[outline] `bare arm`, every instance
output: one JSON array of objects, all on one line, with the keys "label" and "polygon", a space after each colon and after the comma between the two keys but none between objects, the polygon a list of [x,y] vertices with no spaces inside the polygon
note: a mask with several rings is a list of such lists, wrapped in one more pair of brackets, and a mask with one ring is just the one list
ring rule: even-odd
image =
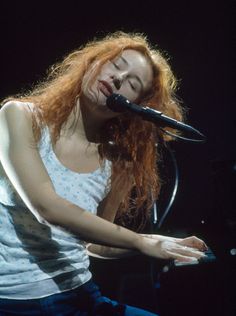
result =
[{"label": "bare arm", "polygon": [[[122,190],[128,190],[128,183],[124,183],[124,181],[119,181],[122,177],[116,179],[116,183],[115,183],[106,197],[103,201],[99,204],[97,212],[99,216],[112,222],[114,221],[120,202],[121,198],[118,194],[122,194]],[[141,236],[155,240],[159,242],[163,242],[167,243],[167,247],[171,245],[179,249],[184,248],[185,253],[191,254],[191,250],[199,250],[203,251],[207,249],[207,247],[203,241],[194,236],[186,238],[178,238],[166,236],[155,234],[141,234]],[[88,243],[87,246],[87,251],[89,255],[95,257],[105,259],[117,259],[121,258],[128,257],[140,254],[140,253],[134,250],[117,248],[112,247],[108,246],[104,246],[92,243]],[[190,249],[190,253],[188,252]]]},{"label": "bare arm", "polygon": [[139,235],[127,229],[122,228],[88,212],[57,195],[39,154],[34,142],[32,127],[31,115],[26,107],[14,102],[12,102],[5,105],[0,112],[0,159],[4,169],[13,185],[31,212],[36,216],[39,221],[61,226],[78,235],[85,240],[124,248],[136,249],[141,239]]},{"label": "bare arm", "polygon": [[[94,257],[104,259],[118,259],[131,256],[140,254],[139,252],[134,250],[117,248],[109,246],[105,246],[93,243],[88,243],[86,246],[88,255]],[[109,221],[113,222],[119,206],[120,202],[118,195],[116,194],[116,190],[115,190],[111,189],[107,196],[100,203],[98,207],[97,212],[98,216],[99,216]]]},{"label": "bare arm", "polygon": [[[161,235],[155,234],[140,234],[144,237],[153,239],[159,242],[165,243],[167,247],[171,246],[175,248],[175,251],[181,251],[181,246],[185,254],[191,255],[191,251],[205,251],[207,248],[206,244],[201,240],[195,236],[191,236],[186,238],[179,238]],[[128,184],[123,182],[122,183],[118,177],[113,188],[112,186],[110,191],[104,200],[99,204],[97,212],[99,216],[112,222],[114,221],[121,199],[118,192],[122,194],[122,190],[128,190]],[[108,246],[104,246],[97,244],[93,243],[89,243],[87,246],[87,251],[89,255],[95,257],[103,259],[117,259],[121,258],[128,257],[141,254],[135,250],[116,248]]]},{"label": "bare arm", "polygon": [[[159,242],[165,243],[166,247],[171,247],[178,251],[182,251],[183,254],[192,256],[192,251],[207,251],[207,245],[201,240],[195,236],[191,236],[186,238],[179,238],[167,236],[156,234],[141,234],[141,236],[155,240]],[[139,255],[140,253],[134,250],[117,248],[95,244],[90,242],[87,246],[87,251],[89,255],[95,257],[103,259],[118,259],[126,257],[134,256],[135,255]],[[107,203],[106,198],[100,205],[105,216],[106,212],[110,221],[112,219],[112,215],[114,208],[110,207],[115,204],[109,205],[109,198]]]},{"label": "bare arm", "polygon": [[179,258],[183,260],[189,260],[193,257],[197,257],[201,254],[194,252],[187,257],[172,251],[165,251],[162,243],[156,240],[142,236],[90,213],[57,195],[37,149],[35,145],[32,129],[32,125],[31,116],[28,109],[24,106],[20,105],[16,102],[9,102],[0,111],[0,160],[3,167],[11,182],[28,208],[36,217],[41,222],[47,223],[60,226],[80,236],[83,240],[99,244],[133,250],[149,256],[158,257],[168,257]]}]

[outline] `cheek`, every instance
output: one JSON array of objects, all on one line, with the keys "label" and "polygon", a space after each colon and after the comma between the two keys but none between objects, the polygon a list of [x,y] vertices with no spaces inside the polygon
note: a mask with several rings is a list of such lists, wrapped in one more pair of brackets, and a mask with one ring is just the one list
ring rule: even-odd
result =
[{"label": "cheek", "polygon": [[86,94],[88,89],[89,91],[91,87],[91,77],[90,73],[86,73],[84,76],[82,83],[82,88],[81,86],[83,94]]},{"label": "cheek", "polygon": [[83,78],[82,87],[82,89],[85,93],[86,89],[91,90],[92,87],[94,87],[94,83],[96,82],[96,77],[99,77],[96,74],[98,67],[99,64],[97,63],[95,63],[85,74]]},{"label": "cheek", "polygon": [[98,74],[97,79],[105,79],[110,78],[113,74],[109,66],[107,65],[103,65],[99,73]]},{"label": "cheek", "polygon": [[140,96],[139,97],[139,93],[138,93],[134,91],[133,91],[128,87],[123,86],[117,93],[122,95],[128,99],[129,101],[134,102],[138,100]]},{"label": "cheek", "polygon": [[90,72],[89,72],[84,76],[82,84],[82,93],[85,95],[90,95],[95,93],[97,89],[96,79],[95,81],[93,78],[93,74]]},{"label": "cheek", "polygon": [[88,101],[87,102],[93,103],[95,102],[97,98],[95,85],[93,83],[91,86],[91,82],[88,80],[84,80],[82,84],[81,97]]}]

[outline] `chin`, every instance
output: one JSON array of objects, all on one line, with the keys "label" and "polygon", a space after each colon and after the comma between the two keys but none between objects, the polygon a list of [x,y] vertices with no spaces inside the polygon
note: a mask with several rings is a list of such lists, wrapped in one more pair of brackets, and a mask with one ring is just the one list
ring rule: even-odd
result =
[{"label": "chin", "polygon": [[102,93],[98,93],[96,96],[96,100],[95,98],[94,103],[101,107],[107,107],[106,104],[107,96],[103,95]]}]

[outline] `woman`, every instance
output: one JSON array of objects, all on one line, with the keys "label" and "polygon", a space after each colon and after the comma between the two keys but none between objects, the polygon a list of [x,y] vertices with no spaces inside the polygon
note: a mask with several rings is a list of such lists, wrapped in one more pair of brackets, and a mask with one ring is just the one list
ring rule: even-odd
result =
[{"label": "woman", "polygon": [[[180,239],[156,235],[146,235],[139,233],[148,220],[150,207],[160,191],[160,180],[156,164],[159,159],[155,145],[169,140],[159,128],[127,113],[114,113],[106,107],[106,99],[113,93],[120,93],[132,102],[146,104],[176,119],[182,120],[182,111],[174,95],[175,79],[167,62],[160,52],[150,47],[145,37],[139,34],[129,34],[118,32],[108,36],[101,40],[95,40],[67,56],[62,62],[53,67],[47,79],[26,95],[5,100],[0,113],[0,131],[1,191],[0,200],[1,227],[0,232],[1,252],[0,299],[0,315],[38,315],[42,309],[44,315],[153,315],[152,313],[118,303],[101,296],[98,288],[92,281],[89,269],[89,254],[106,257],[117,257],[135,254],[143,254],[153,257],[189,261],[200,259],[206,246],[203,241],[193,236],[185,239]],[[128,223],[134,223],[139,219],[137,232],[123,227]],[[114,219],[119,225],[112,223]]]}]

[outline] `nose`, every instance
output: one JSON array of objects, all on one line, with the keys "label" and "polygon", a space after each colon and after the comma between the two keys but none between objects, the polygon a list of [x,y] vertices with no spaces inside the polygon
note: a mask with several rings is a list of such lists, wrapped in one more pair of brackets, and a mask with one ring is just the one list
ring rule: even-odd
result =
[{"label": "nose", "polygon": [[113,76],[113,82],[116,89],[119,90],[121,88],[122,82],[122,78],[123,77],[119,76],[115,75],[117,76]]}]

